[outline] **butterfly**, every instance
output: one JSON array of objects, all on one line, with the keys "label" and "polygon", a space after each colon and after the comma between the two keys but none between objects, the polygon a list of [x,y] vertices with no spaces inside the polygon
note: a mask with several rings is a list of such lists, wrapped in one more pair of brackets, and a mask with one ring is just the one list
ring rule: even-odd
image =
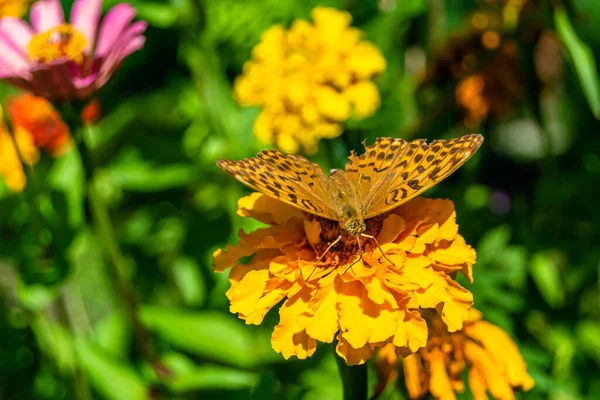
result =
[{"label": "butterfly", "polygon": [[[366,227],[365,220],[385,213],[412,199],[450,175],[467,161],[481,146],[484,138],[476,133],[449,140],[435,140],[428,144],[424,138],[408,142],[397,138],[378,138],[372,146],[365,146],[365,153],[359,156],[352,152],[344,169],[335,170],[327,177],[320,166],[298,155],[287,155],[275,150],[263,150],[255,157],[240,160],[218,160],[217,165],[238,180],[253,189],[314,215],[338,222],[342,231],[354,237],[376,238],[365,234]],[[341,235],[328,248],[326,252],[341,239]]]}]

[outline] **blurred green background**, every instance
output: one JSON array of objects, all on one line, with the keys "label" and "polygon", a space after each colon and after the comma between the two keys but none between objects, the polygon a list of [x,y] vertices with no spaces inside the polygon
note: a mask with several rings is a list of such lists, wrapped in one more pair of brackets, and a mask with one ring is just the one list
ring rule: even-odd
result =
[{"label": "blurred green background", "polygon": [[[478,131],[486,137],[482,149],[462,169],[425,195],[454,200],[461,232],[476,249],[475,284],[468,286],[485,318],[507,330],[520,347],[537,387],[517,397],[531,399],[596,399],[600,397],[600,122],[600,86],[596,61],[600,56],[600,2],[593,0],[391,0],[369,1],[347,0],[199,0],[137,1],[138,16],[150,22],[145,49],[131,56],[99,96],[103,118],[92,130],[94,156],[100,166],[93,183],[109,210],[122,254],[118,255],[131,291],[119,284],[103,253],[97,227],[88,225],[90,210],[83,206],[83,172],[73,152],[58,159],[42,158],[24,193],[15,196],[3,186],[0,191],[0,399],[141,399],[145,398],[332,399],[341,397],[341,384],[331,350],[323,344],[309,361],[285,360],[270,348],[269,338],[278,317],[274,309],[261,326],[248,326],[228,312],[227,275],[212,273],[212,251],[236,241],[238,228],[254,229],[253,223],[236,216],[237,198],[250,191],[215,167],[215,159],[251,157],[264,147],[255,141],[251,126],[259,110],[239,108],[232,97],[232,84],[262,32],[273,24],[308,18],[311,8],[321,4],[351,11],[355,25],[382,50],[389,67],[377,80],[383,103],[376,115],[363,121],[348,121],[343,137],[321,142],[314,160],[326,168],[340,168],[350,151],[381,136],[437,139]],[[405,399],[402,378],[382,398]],[[137,325],[126,316],[132,295],[136,300]],[[486,83],[479,92],[472,77]],[[3,84],[0,96],[15,92]],[[48,245],[37,245],[39,231]],[[484,108],[474,109],[473,95]],[[32,214],[32,195],[38,210]],[[105,1],[105,10],[117,2]]]}]

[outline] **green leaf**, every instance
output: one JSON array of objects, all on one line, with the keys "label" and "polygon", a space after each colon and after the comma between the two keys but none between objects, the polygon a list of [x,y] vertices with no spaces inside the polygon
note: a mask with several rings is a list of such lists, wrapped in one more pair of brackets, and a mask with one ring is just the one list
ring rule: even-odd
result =
[{"label": "green leaf", "polygon": [[144,324],[151,330],[156,332],[166,341],[178,348],[211,360],[222,362],[231,365],[247,368],[253,367],[273,358],[274,353],[268,344],[256,339],[256,333],[232,317],[214,312],[187,312],[173,309],[154,307],[144,307],[141,311],[141,318]]},{"label": "green leaf", "polygon": [[98,391],[102,394],[104,398],[111,400],[145,400],[149,398],[148,389],[138,375],[127,365],[115,359],[98,347],[82,339],[76,342],[76,348],[84,371],[89,377],[91,382]]},{"label": "green leaf", "polygon": [[600,363],[600,322],[592,320],[585,320],[580,322],[579,322],[576,328],[576,334],[579,348],[586,354],[594,358],[599,365]]},{"label": "green leaf", "polygon": [[591,48],[579,39],[564,9],[556,8],[554,15],[554,19],[558,34],[562,42],[566,47],[571,62],[572,62],[585,95],[592,112],[597,119],[600,119],[600,81],[595,60]]},{"label": "green leaf", "polygon": [[139,1],[136,2],[136,6],[139,18],[148,21],[149,24],[161,28],[167,28],[173,25],[177,20],[178,15],[176,9],[170,5],[157,2]]},{"label": "green leaf", "polygon": [[96,323],[94,333],[96,343],[105,351],[115,356],[120,356],[128,353],[128,349],[130,341],[131,333],[126,316],[121,312],[115,311],[113,312]]},{"label": "green leaf", "polygon": [[559,272],[557,263],[550,253],[546,252],[543,253],[539,252],[533,255],[530,265],[530,273],[541,295],[548,304],[553,308],[558,308],[564,304],[564,291]]},{"label": "green leaf", "polygon": [[84,216],[83,212],[84,178],[83,170],[79,156],[76,150],[73,147],[71,150],[56,160],[49,174],[49,180],[52,187],[65,193],[67,204],[67,217],[70,227],[75,228],[81,226]]},{"label": "green leaf", "polygon": [[154,192],[167,190],[173,188],[185,186],[195,179],[198,175],[197,169],[193,166],[182,164],[175,164],[167,166],[155,167],[146,164],[142,164],[130,169],[126,169],[119,167],[111,170],[111,178],[125,190],[140,192]]},{"label": "green leaf", "polygon": [[171,392],[177,393],[195,390],[234,390],[254,387],[260,378],[256,373],[244,371],[222,366],[212,365],[207,365],[197,366],[194,364],[186,366],[185,370],[179,371],[171,366],[171,364],[168,359],[163,361],[173,374],[170,378],[164,380],[165,384]]},{"label": "green leaf", "polygon": [[38,344],[42,350],[48,357],[52,359],[62,374],[72,374],[76,367],[76,362],[75,351],[73,347],[73,338],[68,330],[63,326],[55,322],[51,321],[44,315],[38,313],[31,326],[36,338]]},{"label": "green leaf", "polygon": [[486,232],[480,241],[477,247],[478,262],[484,263],[494,259],[500,255],[509,242],[511,237],[511,231],[509,225],[500,225]]},{"label": "green leaf", "polygon": [[173,271],[175,281],[186,305],[193,306],[199,306],[204,303],[206,296],[206,289],[203,276],[198,265],[194,259],[187,257],[181,257],[174,262]]}]

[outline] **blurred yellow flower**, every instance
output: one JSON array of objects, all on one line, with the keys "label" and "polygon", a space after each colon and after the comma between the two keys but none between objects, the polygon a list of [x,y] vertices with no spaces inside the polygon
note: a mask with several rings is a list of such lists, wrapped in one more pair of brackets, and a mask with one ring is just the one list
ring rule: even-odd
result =
[{"label": "blurred yellow flower", "polygon": [[27,4],[30,3],[30,0],[0,0],[0,18],[5,17],[15,17],[19,18],[25,15],[27,8]]},{"label": "blurred yellow flower", "polygon": [[26,182],[26,178],[20,158],[15,145],[16,142],[23,161],[29,165],[33,165],[37,163],[39,159],[39,153],[34,143],[32,136],[27,132],[20,130],[16,132],[14,140],[10,133],[2,122],[4,117],[2,109],[0,107],[0,175],[4,180],[8,188],[13,192],[19,192],[23,190]]},{"label": "blurred yellow flower", "polygon": [[261,42],[253,49],[252,60],[246,63],[242,74],[235,81],[234,90],[237,101],[243,106],[257,106],[263,108],[255,122],[254,131],[260,141],[274,144],[284,151],[290,153],[301,151],[315,153],[320,139],[337,137],[343,132],[343,122],[353,116],[358,120],[373,115],[380,105],[379,91],[371,79],[386,68],[386,62],[381,53],[372,43],[362,40],[362,32],[350,26],[352,18],[348,12],[324,7],[317,7],[311,12],[313,23],[301,20],[296,20],[288,31],[278,24],[264,32]]},{"label": "blurred yellow flower", "polygon": [[[526,391],[534,387],[534,382],[527,372],[525,363],[516,345],[507,334],[498,327],[481,319],[481,312],[472,308],[470,317],[461,331],[449,333],[443,321],[436,315],[426,316],[429,327],[429,338],[426,346],[403,360],[403,367],[406,384],[410,398],[419,399],[430,393],[435,399],[452,400],[456,399],[456,393],[464,392],[463,369],[468,368],[468,381],[474,400],[488,399],[488,392],[494,399],[513,400],[515,387]],[[378,354],[379,364],[387,365],[393,362],[395,351],[392,345],[382,349]],[[389,368],[383,368],[383,372],[389,371]]]},{"label": "blurred yellow flower", "polygon": [[304,359],[315,353],[316,341],[331,343],[337,335],[337,352],[349,365],[362,364],[371,357],[376,349],[391,343],[403,354],[414,352],[426,344],[428,333],[427,325],[421,314],[425,308],[439,315],[451,331],[460,330],[473,302],[472,294],[453,280],[452,275],[460,270],[470,282],[476,253],[458,233],[453,203],[448,200],[414,199],[385,215],[367,220],[367,234],[375,235],[381,247],[372,240],[364,240],[362,259],[355,240],[344,240],[329,251],[321,261],[316,258],[339,233],[339,223],[310,215],[263,194],[255,193],[239,200],[238,214],[270,225],[247,234],[240,230],[239,244],[214,252],[214,269],[219,272],[232,268],[229,277],[232,286],[227,292],[231,311],[250,324],[260,324],[268,311],[283,300],[279,312],[280,320],[271,337],[272,347],[286,358],[293,356]]}]

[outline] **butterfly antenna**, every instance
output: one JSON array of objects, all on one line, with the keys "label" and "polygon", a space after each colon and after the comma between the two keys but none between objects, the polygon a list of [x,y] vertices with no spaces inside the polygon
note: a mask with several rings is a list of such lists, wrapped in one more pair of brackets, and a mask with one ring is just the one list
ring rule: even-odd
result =
[{"label": "butterfly antenna", "polygon": [[361,260],[362,260],[363,252],[360,242],[360,238],[358,237],[357,236],[357,241],[359,249],[359,258],[348,267],[344,272],[344,274],[350,269],[357,263]]},{"label": "butterfly antenna", "polygon": [[360,235],[362,236],[371,239],[376,243],[384,258],[386,260],[393,266],[395,266],[395,264],[386,256],[381,247],[379,243],[375,237],[371,235],[365,234],[364,233]]}]

